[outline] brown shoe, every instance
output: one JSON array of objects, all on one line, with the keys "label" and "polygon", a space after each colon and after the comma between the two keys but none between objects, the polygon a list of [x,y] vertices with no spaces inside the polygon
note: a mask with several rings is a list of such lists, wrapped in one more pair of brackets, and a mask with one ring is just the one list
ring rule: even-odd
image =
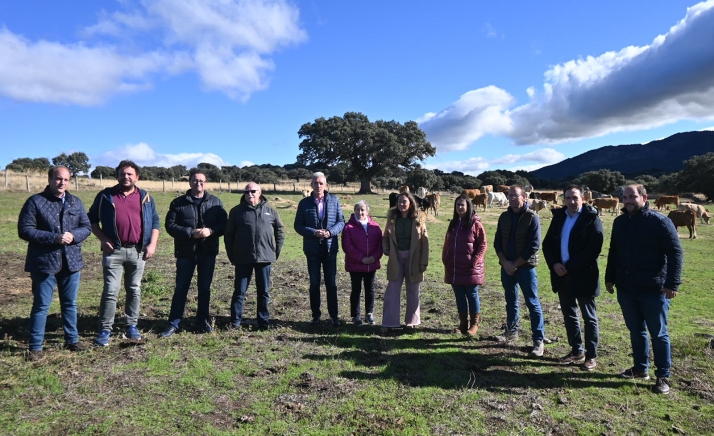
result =
[{"label": "brown shoe", "polygon": [[583,364],[582,363],[581,369],[587,371],[591,371],[595,369],[597,365],[596,363],[596,359],[594,358],[587,358]]},{"label": "brown shoe", "polygon": [[466,335],[471,336],[475,336],[477,333],[479,328],[480,318],[480,313],[477,313],[473,312],[469,315],[471,316],[471,320],[470,325],[468,329],[465,333]]},{"label": "brown shoe", "polygon": [[466,334],[468,327],[468,313],[466,312],[458,312],[460,324],[454,329],[454,333],[459,333]]},{"label": "brown shoe", "polygon": [[29,350],[26,356],[26,361],[31,362],[35,362],[40,360],[43,358],[43,354],[42,350]]},{"label": "brown shoe", "polygon": [[575,364],[580,364],[584,362],[585,361],[585,357],[584,353],[576,353],[571,351],[571,352],[561,358],[560,359],[560,363],[568,365]]}]

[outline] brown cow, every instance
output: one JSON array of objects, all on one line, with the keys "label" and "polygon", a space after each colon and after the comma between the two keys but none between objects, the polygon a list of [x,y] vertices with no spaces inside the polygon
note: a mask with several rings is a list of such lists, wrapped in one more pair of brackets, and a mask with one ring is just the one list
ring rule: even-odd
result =
[{"label": "brown cow", "polygon": [[403,185],[398,188],[398,193],[410,193],[410,190],[408,186],[407,185]]},{"label": "brown cow", "polygon": [[[434,215],[437,216],[439,215],[440,203],[440,194],[436,193],[432,193],[434,194],[429,194],[425,197],[429,202],[429,208],[433,209],[434,211]],[[427,211],[428,213],[428,208]]]},{"label": "brown cow", "polygon": [[696,213],[694,214],[700,219],[700,223],[705,222],[709,224],[710,217],[707,210],[701,205],[690,203],[680,203],[677,209],[683,211],[690,210]]},{"label": "brown cow", "polygon": [[483,185],[481,188],[482,192],[485,193],[489,193],[493,192],[493,185]]},{"label": "brown cow", "polygon": [[598,211],[598,215],[602,215],[602,209],[611,209],[618,216],[620,211],[619,208],[619,198],[597,198],[591,200],[590,204],[592,204]]},{"label": "brown cow", "polygon": [[482,193],[484,194],[479,194],[473,197],[472,202],[475,209],[479,206],[483,206],[485,212],[487,206],[488,200],[488,194]]},{"label": "brown cow", "polygon": [[478,189],[464,189],[461,193],[461,195],[465,195],[472,199],[477,195],[481,194],[481,191]]},{"label": "brown cow", "polygon": [[557,204],[557,202],[559,194],[558,192],[540,192],[540,199],[543,200],[550,202],[552,204]]},{"label": "brown cow", "polygon": [[689,238],[696,239],[696,215],[692,210],[684,211],[678,211],[669,211],[668,217],[673,223],[676,228],[680,226],[686,226],[690,233]]},{"label": "brown cow", "polygon": [[546,209],[549,203],[545,200],[532,200],[531,204],[530,204],[529,208],[539,214],[540,210]]},{"label": "brown cow", "polygon": [[665,205],[670,204],[674,204],[677,208],[679,205],[679,197],[676,195],[672,196],[661,196],[655,200],[655,205],[658,209],[662,209]]},{"label": "brown cow", "polygon": [[307,197],[310,196],[310,191],[308,190],[302,190],[301,193],[304,199],[305,198]]},{"label": "brown cow", "polygon": [[510,186],[506,185],[499,185],[498,188],[498,192],[501,192],[505,194],[508,194],[510,189]]}]

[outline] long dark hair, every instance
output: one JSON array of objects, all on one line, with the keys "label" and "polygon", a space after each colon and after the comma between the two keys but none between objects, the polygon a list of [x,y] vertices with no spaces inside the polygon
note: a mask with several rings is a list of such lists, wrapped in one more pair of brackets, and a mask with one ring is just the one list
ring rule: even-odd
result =
[{"label": "long dark hair", "polygon": [[453,218],[449,225],[449,231],[454,229],[459,222],[460,217],[457,211],[457,203],[461,200],[466,200],[467,209],[466,218],[462,222],[462,226],[465,227],[469,226],[476,213],[471,200],[466,194],[460,194],[456,199],[454,203],[454,211]]}]

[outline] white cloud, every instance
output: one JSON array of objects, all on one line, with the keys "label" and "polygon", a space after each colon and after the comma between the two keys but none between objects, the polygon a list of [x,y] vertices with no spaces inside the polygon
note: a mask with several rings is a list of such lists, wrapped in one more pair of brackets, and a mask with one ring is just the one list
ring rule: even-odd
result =
[{"label": "white cloud", "polygon": [[494,38],[498,36],[498,32],[495,29],[490,23],[486,22],[482,28],[482,30],[486,35],[486,36],[490,38]]},{"label": "white cloud", "polygon": [[551,148],[543,148],[533,152],[522,154],[509,154],[505,156],[493,159],[486,159],[482,157],[469,158],[465,160],[440,162],[426,165],[429,169],[437,169],[447,172],[458,171],[475,176],[489,169],[505,169],[513,171],[520,170],[532,171],[541,167],[559,162],[565,158],[563,154]]},{"label": "white cloud", "polygon": [[69,44],[47,41],[30,41],[5,29],[0,29],[0,93],[16,100],[65,104],[96,105],[121,92],[133,92],[150,88],[154,74],[164,73],[171,75],[193,70],[198,74],[204,89],[221,91],[233,99],[246,101],[252,93],[267,88],[269,84],[269,74],[275,67],[270,55],[280,49],[307,41],[307,34],[300,26],[298,9],[284,0],[145,0],[137,5],[121,2],[126,11],[100,14],[97,23],[85,28],[82,35],[90,41]]},{"label": "white cloud", "polygon": [[148,144],[143,142],[135,144],[128,144],[118,147],[112,150],[93,157],[89,160],[96,165],[100,165],[114,167],[122,160],[129,159],[141,166],[150,166],[171,167],[177,165],[183,165],[189,168],[195,167],[199,163],[203,162],[212,164],[221,167],[230,165],[219,156],[212,153],[190,153],[164,154],[158,153]]},{"label": "white cloud", "polygon": [[515,144],[553,144],[600,136],[615,132],[652,128],[686,119],[693,120],[714,119],[714,0],[710,0],[688,8],[685,17],[664,35],[657,36],[650,45],[642,47],[626,47],[617,52],[608,52],[596,57],[591,56],[551,67],[544,75],[546,80],[541,91],[528,88],[529,102],[515,108],[515,99],[507,91],[491,86],[467,92],[455,103],[438,113],[429,113],[420,119],[420,125],[438,151],[463,150],[486,134],[510,137]]}]

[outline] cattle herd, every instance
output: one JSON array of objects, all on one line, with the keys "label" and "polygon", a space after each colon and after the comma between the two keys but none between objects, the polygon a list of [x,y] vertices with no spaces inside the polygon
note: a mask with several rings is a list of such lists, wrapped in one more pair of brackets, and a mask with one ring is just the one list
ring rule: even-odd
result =
[{"label": "cattle herd", "polygon": [[[679,196],[662,195],[652,202],[653,206],[660,210],[669,211],[668,216],[676,227],[687,227],[692,239],[696,239],[696,221],[709,224],[709,212],[704,206],[692,203],[681,203]],[[464,189],[461,194],[470,198],[476,210],[497,207],[508,207],[508,201],[507,196],[510,186],[499,185],[495,188],[491,185],[485,185],[478,189]],[[583,195],[585,201],[596,209],[599,215],[606,211],[615,216],[620,215],[621,205],[619,198],[585,188]],[[529,207],[537,213],[548,208],[552,211],[563,207],[557,203],[561,193],[556,191],[534,191],[529,185],[524,188],[528,196]],[[441,204],[441,195],[437,193],[429,193],[426,188],[418,187],[414,196],[417,206],[421,210],[427,212],[431,209],[435,216],[439,216],[439,211]],[[390,208],[396,207],[398,195],[403,192],[411,192],[407,184],[399,187],[398,192],[389,193],[389,204]],[[670,205],[675,209],[670,211]]]}]

